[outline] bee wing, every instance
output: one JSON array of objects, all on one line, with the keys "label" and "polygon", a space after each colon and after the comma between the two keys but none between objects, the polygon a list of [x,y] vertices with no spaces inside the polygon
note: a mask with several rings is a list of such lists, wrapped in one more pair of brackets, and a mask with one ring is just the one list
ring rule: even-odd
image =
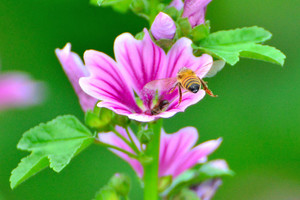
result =
[{"label": "bee wing", "polygon": [[177,78],[175,77],[171,77],[173,78],[167,78],[155,80],[148,83],[143,87],[143,90],[150,90],[162,92],[164,91],[168,91],[174,87],[177,81]]},{"label": "bee wing", "polygon": [[216,60],[218,61],[214,61],[212,66],[211,68],[205,76],[205,77],[209,77],[207,78],[215,76],[217,73],[223,69],[226,63],[224,62],[226,61],[220,60]]}]

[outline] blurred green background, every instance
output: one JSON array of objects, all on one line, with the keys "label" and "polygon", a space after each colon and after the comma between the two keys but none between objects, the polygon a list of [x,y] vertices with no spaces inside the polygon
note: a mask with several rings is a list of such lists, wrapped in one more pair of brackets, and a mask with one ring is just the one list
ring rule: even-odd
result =
[{"label": "blurred green background", "polygon": [[[201,141],[223,137],[224,141],[221,147],[211,158],[225,158],[236,173],[235,177],[226,179],[214,199],[219,200],[293,200],[300,199],[300,95],[298,86],[300,85],[300,39],[299,35],[300,9],[300,1],[290,0],[215,0],[209,6],[207,16],[211,21],[213,31],[253,25],[261,26],[272,32],[274,36],[268,43],[282,50],[288,56],[284,67],[258,61],[242,59],[235,67],[228,66],[214,78],[208,80],[210,87],[220,98],[206,97],[203,101],[170,119],[164,121],[166,132],[174,132],[185,126],[194,126],[199,129]],[[111,153],[97,146],[92,146],[75,158],[72,163],[59,174],[47,169],[38,174],[11,191],[8,180],[12,169],[16,167],[20,159],[28,153],[16,150],[16,145],[23,132],[36,125],[50,120],[58,115],[73,114],[83,120],[83,115],[71,86],[54,54],[55,48],[64,46],[66,42],[71,42],[74,51],[82,55],[86,49],[97,49],[113,56],[113,40],[119,33],[128,32],[135,34],[148,24],[144,20],[130,13],[124,15],[113,12],[110,8],[97,8],[89,5],[88,0],[54,0],[50,1],[32,0],[0,0],[0,56],[3,70],[19,70],[29,72],[36,79],[46,81],[49,89],[47,101],[42,105],[28,109],[10,110],[0,114],[0,199],[19,200],[61,199],[68,200],[90,200],[97,190],[116,172],[127,172],[134,177],[134,174],[129,166]],[[131,195],[134,200],[141,199],[142,191],[135,179]]]}]

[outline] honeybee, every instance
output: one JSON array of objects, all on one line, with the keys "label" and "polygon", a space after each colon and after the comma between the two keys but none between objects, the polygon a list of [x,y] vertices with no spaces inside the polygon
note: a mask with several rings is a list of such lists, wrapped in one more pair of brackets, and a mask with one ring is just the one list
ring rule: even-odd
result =
[{"label": "honeybee", "polygon": [[169,106],[170,102],[166,100],[161,100],[163,101],[159,101],[151,110],[151,115],[157,115],[164,111],[168,106]]},{"label": "honeybee", "polygon": [[[180,105],[182,98],[183,90],[189,92],[196,93],[202,88],[209,95],[213,97],[217,97],[217,95],[214,95],[212,91],[208,87],[207,83],[197,76],[199,71],[195,72],[189,68],[183,67],[178,72],[176,77],[167,78],[163,79],[155,80],[148,83],[144,86],[144,89],[156,91],[167,91],[170,95],[177,87],[179,95],[178,105]],[[212,77],[225,66],[225,62],[221,60],[218,60],[201,67],[199,70],[203,69],[203,67],[213,64],[211,68],[205,77]],[[155,115],[160,113],[171,103],[165,100],[162,100],[156,104],[151,111],[151,115]]]}]

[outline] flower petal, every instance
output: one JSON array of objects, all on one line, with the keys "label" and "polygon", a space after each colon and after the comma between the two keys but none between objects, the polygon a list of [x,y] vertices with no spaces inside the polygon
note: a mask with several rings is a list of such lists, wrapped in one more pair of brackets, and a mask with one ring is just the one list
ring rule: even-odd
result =
[{"label": "flower petal", "polygon": [[203,55],[199,57],[195,57],[193,54],[193,50],[191,46],[192,42],[190,39],[186,38],[181,38],[174,44],[168,53],[167,56],[168,61],[165,74],[166,74],[166,77],[176,77],[176,76],[178,72],[181,68],[186,67],[191,69],[196,72],[199,77],[203,78],[210,69],[213,63],[213,60],[211,56],[207,54],[203,54]]},{"label": "flower petal", "polygon": [[166,57],[164,51],[154,43],[149,35],[148,30],[144,29],[145,34],[143,40],[136,40],[130,33],[125,33],[117,37],[115,41],[114,48],[116,60],[119,66],[122,71],[123,76],[126,77],[126,84],[130,84],[137,94],[140,95],[140,92],[145,84],[151,81],[166,77],[162,73],[162,69],[164,68],[165,58]]},{"label": "flower petal", "polygon": [[81,107],[85,111],[89,109],[93,109],[97,101],[98,100],[90,96],[83,92],[79,85],[79,80],[81,77],[85,77],[89,75],[88,71],[87,70],[79,56],[75,53],[71,52],[71,44],[67,43],[63,49],[56,49],[55,52],[63,68],[73,87],[79,99]]},{"label": "flower petal", "polygon": [[178,168],[178,163],[180,163],[180,160],[185,157],[185,153],[186,155],[190,149],[194,146],[198,139],[198,134],[197,130],[193,127],[186,127],[173,134],[166,134],[163,130],[161,134],[160,154],[160,158],[159,175],[161,176],[165,176],[174,174],[174,169]]},{"label": "flower petal", "polygon": [[133,94],[133,90],[129,89],[128,84],[125,80],[126,76],[119,70],[114,60],[105,54],[94,50],[89,50],[84,53],[84,57],[85,63],[88,69],[91,74],[91,76],[85,78],[81,78],[79,82],[82,89],[88,94],[97,99],[117,104],[121,104],[126,106],[133,112],[141,112],[140,108],[136,104]]},{"label": "flower petal", "polygon": [[214,178],[216,179],[210,179],[206,181],[205,181],[196,187],[192,189],[198,194],[196,195],[202,200],[211,200],[219,186],[222,185],[222,180],[218,178]]},{"label": "flower petal", "polygon": [[190,23],[192,27],[205,23],[205,17],[206,9],[207,5],[213,0],[186,0],[184,3],[184,10],[182,16],[183,17],[188,17]]},{"label": "flower petal", "polygon": [[220,138],[216,140],[211,140],[200,144],[194,148],[189,152],[185,155],[185,157],[180,160],[182,161],[178,163],[178,167],[174,170],[174,175],[175,177],[182,173],[196,164],[197,164],[200,159],[202,159],[210,154],[218,148],[222,141],[222,139]]},{"label": "flower petal", "polygon": [[183,8],[184,4],[182,1],[183,0],[174,0],[170,3],[169,7],[175,7],[177,10],[181,10]]},{"label": "flower petal", "polygon": [[[98,136],[99,140],[102,142],[116,146],[131,153],[135,154],[131,148],[113,132],[108,132],[110,133],[99,133]],[[127,155],[126,154],[121,152],[114,149],[110,149],[110,150],[124,160],[129,163],[136,172],[139,177],[142,177],[143,175],[143,168],[141,164],[135,159],[131,158]],[[129,139],[124,128],[117,126],[116,125],[116,130],[127,139],[129,140]],[[133,131],[129,130],[130,133],[132,138],[133,138],[134,142],[138,147],[140,146],[138,141],[136,137],[132,132]]]},{"label": "flower petal", "polygon": [[164,112],[156,116],[165,118],[170,117],[169,115],[173,114],[172,116],[176,114],[178,112],[184,112],[186,108],[197,103],[205,96],[205,92],[204,90],[200,90],[197,94],[189,92],[183,94],[182,99],[182,100],[179,106],[178,105],[178,97],[177,96],[173,102],[172,101],[168,109]]},{"label": "flower petal", "polygon": [[15,73],[9,73],[1,74],[0,77],[0,110],[13,107],[21,107],[28,106],[40,103],[43,99],[44,95],[43,94],[44,85],[40,82],[36,82],[30,79],[30,78],[27,74],[14,72]]}]

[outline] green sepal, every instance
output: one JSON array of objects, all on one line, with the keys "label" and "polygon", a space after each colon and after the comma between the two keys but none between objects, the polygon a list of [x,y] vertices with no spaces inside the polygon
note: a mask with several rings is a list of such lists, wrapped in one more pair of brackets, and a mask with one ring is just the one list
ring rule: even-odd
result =
[{"label": "green sepal", "polygon": [[54,171],[59,172],[68,165],[73,157],[86,148],[95,140],[92,134],[85,126],[81,124],[79,120],[73,116],[67,115],[66,116],[57,117],[57,118],[45,124],[43,123],[35,127],[24,133],[17,146],[18,149],[32,152],[30,155],[22,159],[18,166],[12,171],[10,179],[11,188],[14,188],[21,183],[49,165]]},{"label": "green sepal", "polygon": [[195,50],[199,50],[210,54],[227,62],[228,64],[233,65],[239,61],[239,57],[244,57],[261,60],[274,63],[276,64],[283,65],[286,57],[282,52],[273,47],[268,46],[257,43],[265,42],[271,38],[272,34],[264,29],[259,27],[254,26],[244,28],[225,31],[219,31],[211,34],[207,37],[200,41],[198,45],[193,44],[192,46]]},{"label": "green sepal", "polygon": [[181,18],[177,20],[177,25],[176,34],[178,38],[185,36],[188,36],[190,33],[192,29],[192,25],[191,27],[189,20],[188,22],[188,18]]},{"label": "green sepal", "polygon": [[175,21],[177,21],[180,16],[181,16],[182,12],[177,10],[175,7],[167,7],[162,11],[167,14]]},{"label": "green sepal", "polygon": [[161,40],[157,40],[156,43],[156,44],[162,48],[162,50],[163,48],[165,52],[169,52],[168,51],[172,46],[174,43],[174,41],[173,40],[165,39],[159,39]]},{"label": "green sepal", "polygon": [[190,37],[195,44],[199,44],[200,41],[209,36],[210,32],[210,27],[209,22],[204,23],[206,24],[202,24],[197,26],[193,28],[190,34]]}]

